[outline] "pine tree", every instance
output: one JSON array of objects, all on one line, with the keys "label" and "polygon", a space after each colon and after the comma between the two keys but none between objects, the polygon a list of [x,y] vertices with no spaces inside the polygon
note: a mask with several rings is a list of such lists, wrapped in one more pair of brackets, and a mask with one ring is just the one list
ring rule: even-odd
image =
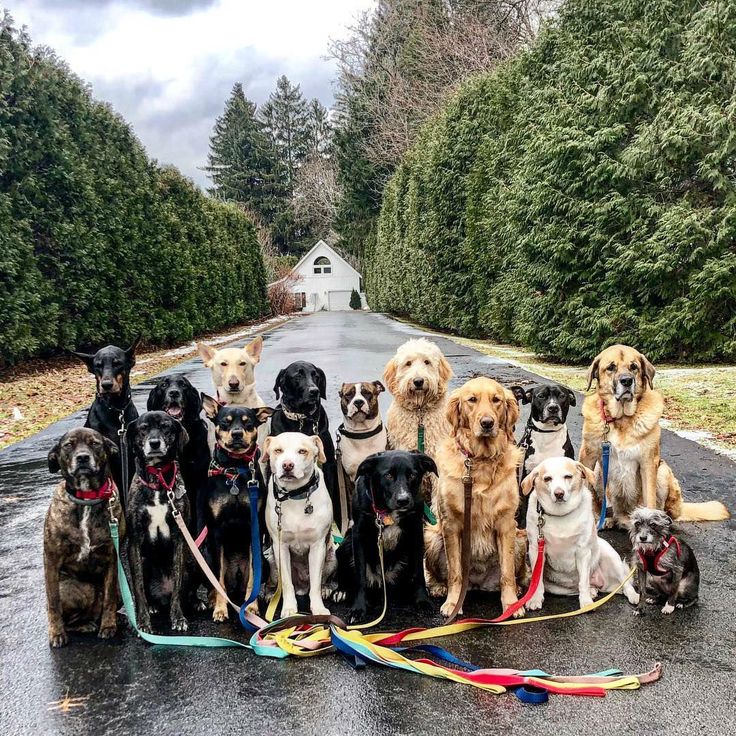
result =
[{"label": "pine tree", "polygon": [[354,310],[359,310],[362,306],[360,294],[354,289],[352,289],[350,298],[349,303],[350,308]]},{"label": "pine tree", "polygon": [[278,209],[278,199],[283,196],[280,163],[260,120],[256,116],[256,105],[245,97],[241,83],[236,83],[226,104],[222,116],[217,119],[210,141],[210,152],[206,169],[213,183],[210,193],[218,198],[242,203],[255,212],[266,218],[272,217]]},{"label": "pine tree", "polygon": [[308,155],[328,156],[331,146],[332,128],[328,118],[328,110],[315,98],[310,101],[308,108],[308,121],[307,125],[308,147]]}]

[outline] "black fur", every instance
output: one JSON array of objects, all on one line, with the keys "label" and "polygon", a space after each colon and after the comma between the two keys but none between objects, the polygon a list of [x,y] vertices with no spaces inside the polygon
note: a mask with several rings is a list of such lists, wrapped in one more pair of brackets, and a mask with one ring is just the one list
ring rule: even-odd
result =
[{"label": "black fur", "polygon": [[[121,452],[121,439],[119,432],[121,427],[120,414],[123,413],[123,422],[127,426],[139,416],[132,400],[130,385],[130,373],[135,364],[135,350],[140,339],[136,339],[129,348],[124,349],[111,345],[105,347],[92,354],[79,352],[72,353],[87,366],[88,371],[94,375],[96,380],[96,397],[91,406],[84,426],[93,429],[114,442]],[[119,453],[112,463],[113,476],[117,486],[120,490],[121,500],[125,508],[128,489],[122,486],[122,459]],[[134,470],[132,450],[128,450],[129,484]]]},{"label": "black fur", "polygon": [[372,455],[362,462],[358,470],[352,505],[353,524],[337,551],[339,591],[345,594],[351,609],[348,615],[350,623],[366,620],[369,587],[377,587],[380,591],[380,571],[375,506],[390,513],[394,523],[384,528],[384,562],[386,578],[393,595],[398,594],[420,607],[430,607],[424,577],[423,504],[422,480],[427,473],[438,474],[435,462],[423,453],[400,451],[387,451]]},{"label": "black fur", "polygon": [[193,528],[199,531],[204,523],[198,514],[200,495],[206,494],[207,484],[207,476],[211,455],[208,440],[208,431],[206,422],[201,418],[202,401],[199,393],[186,377],[173,375],[162,378],[149,394],[147,404],[148,411],[164,411],[180,421],[187,433],[189,439],[179,457],[180,467],[193,517]]},{"label": "black fur", "polygon": [[[298,360],[279,372],[273,389],[277,399],[281,398],[281,403],[276,409],[271,419],[270,434],[274,436],[286,432],[301,432],[308,435],[318,435],[323,443],[326,460],[322,468],[326,486],[332,501],[334,518],[338,525],[341,524],[338,480],[334,446],[327,415],[320,401],[326,398],[326,377],[324,371],[310,363]],[[284,408],[290,412],[307,415],[305,419],[293,420],[288,418],[284,412]]]}]

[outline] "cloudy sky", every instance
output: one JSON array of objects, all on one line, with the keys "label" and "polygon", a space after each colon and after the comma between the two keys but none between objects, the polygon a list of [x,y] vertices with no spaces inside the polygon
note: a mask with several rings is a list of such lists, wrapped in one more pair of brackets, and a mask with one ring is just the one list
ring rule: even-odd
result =
[{"label": "cloudy sky", "polygon": [[286,74],[309,98],[316,97],[329,107],[333,99],[334,63],[324,59],[330,39],[345,36],[347,27],[361,11],[373,7],[375,0],[3,0],[2,5],[8,7],[17,25],[26,25],[34,43],[52,46],[77,74],[91,84],[95,97],[106,100],[131,123],[151,156],[176,166],[204,187],[208,178],[198,169],[206,163],[209,134],[235,81],[242,82],[248,97],[259,103],[266,100],[280,74]]}]

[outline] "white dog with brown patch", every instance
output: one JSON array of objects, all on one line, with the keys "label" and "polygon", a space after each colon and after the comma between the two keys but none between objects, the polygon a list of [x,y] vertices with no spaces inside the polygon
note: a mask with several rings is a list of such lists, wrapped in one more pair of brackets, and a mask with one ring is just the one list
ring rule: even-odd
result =
[{"label": "white dog with brown patch", "polygon": [[[591,489],[596,483],[595,475],[579,462],[563,457],[549,458],[537,466],[522,482],[522,493],[530,495],[527,516],[527,529],[530,561],[533,569],[537,562],[540,514],[543,519],[543,531],[545,543],[543,576],[535,593],[527,604],[529,610],[539,610],[543,604],[545,591],[559,595],[578,595],[580,608],[592,604],[599,591],[608,592],[617,589],[629,574],[626,565],[608,542],[598,536]],[[638,603],[639,597],[629,579],[623,587],[623,593],[632,604]]]},{"label": "white dog with brown patch", "polygon": [[286,432],[276,436],[269,436],[264,443],[264,456],[269,462],[271,471],[266,504],[266,524],[273,543],[274,572],[281,583],[283,599],[281,617],[288,617],[298,612],[296,594],[309,594],[311,614],[326,615],[330,612],[324,605],[323,597],[329,597],[336,587],[335,575],[336,567],[335,547],[330,532],[333,519],[332,503],[317,462],[326,462],[322,442],[318,436],[309,436],[296,432]]},{"label": "white dog with brown patch", "polygon": [[263,345],[263,339],[260,335],[242,348],[229,348],[217,349],[203,343],[197,343],[197,349],[206,367],[211,369],[218,400],[225,404],[243,406],[254,409],[264,406],[265,402],[257,394],[255,379],[255,367],[260,361]]}]

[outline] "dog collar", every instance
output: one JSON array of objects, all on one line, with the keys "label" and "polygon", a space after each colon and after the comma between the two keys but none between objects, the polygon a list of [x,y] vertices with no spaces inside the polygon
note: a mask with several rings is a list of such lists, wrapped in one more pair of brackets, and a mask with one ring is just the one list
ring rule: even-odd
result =
[{"label": "dog collar", "polygon": [[346,429],[344,423],[339,426],[337,431],[343,436],[352,439],[359,440],[371,438],[379,434],[384,428],[383,423],[379,422],[378,426],[374,429],[363,432],[357,432]]},{"label": "dog collar", "polygon": [[605,424],[611,424],[616,421],[616,419],[607,414],[604,401],[601,397],[599,400],[599,408],[601,419]]},{"label": "dog collar", "polygon": [[[177,485],[177,481],[179,469],[176,461],[172,461],[161,466],[146,466],[145,471],[148,478],[146,480],[141,477],[141,482],[151,490],[158,491],[162,489],[168,493],[172,491]],[[179,484],[174,494],[177,500],[182,498],[186,492],[183,484]],[[165,480],[167,473],[171,475],[170,481]]]},{"label": "dog collar", "polygon": [[258,453],[258,448],[255,443],[251,452],[241,453],[234,453],[230,451],[218,442],[216,442],[215,445],[216,452],[219,452],[231,459],[241,461],[240,464],[249,465],[256,457]]},{"label": "dog collar", "polygon": [[652,575],[659,576],[669,573],[670,571],[659,567],[659,563],[664,554],[668,551],[670,547],[674,545],[678,560],[681,555],[681,547],[678,539],[673,534],[669,539],[663,541],[662,550],[649,552],[644,554],[637,549],[637,554],[645,571]]},{"label": "dog collar", "polygon": [[255,462],[258,457],[258,448],[256,446],[252,453],[240,455],[234,455],[223,448],[217,443],[216,450],[221,450],[227,455],[232,458],[236,458],[244,462],[233,465],[222,465],[213,457],[208,468],[208,477],[224,476],[229,487],[231,495],[238,496],[243,489],[240,486],[238,481],[242,477],[246,478],[248,486],[258,485],[255,475]]},{"label": "dog collar", "polygon": [[547,433],[555,433],[561,431],[565,426],[564,422],[560,423],[555,429],[543,429],[538,427],[534,420],[530,418],[526,426],[530,428],[530,432]]},{"label": "dog collar", "polygon": [[87,490],[69,489],[67,483],[66,489],[71,500],[75,503],[82,505],[96,505],[113,497],[117,493],[117,488],[111,476],[108,476],[99,488]]},{"label": "dog collar", "polygon": [[312,513],[312,507],[308,500],[312,494],[319,486],[319,476],[316,471],[307,483],[295,489],[289,490],[284,489],[279,486],[274,476],[273,479],[273,494],[275,499],[280,503],[289,500],[298,500],[307,499],[308,503],[305,507],[305,514]]}]

